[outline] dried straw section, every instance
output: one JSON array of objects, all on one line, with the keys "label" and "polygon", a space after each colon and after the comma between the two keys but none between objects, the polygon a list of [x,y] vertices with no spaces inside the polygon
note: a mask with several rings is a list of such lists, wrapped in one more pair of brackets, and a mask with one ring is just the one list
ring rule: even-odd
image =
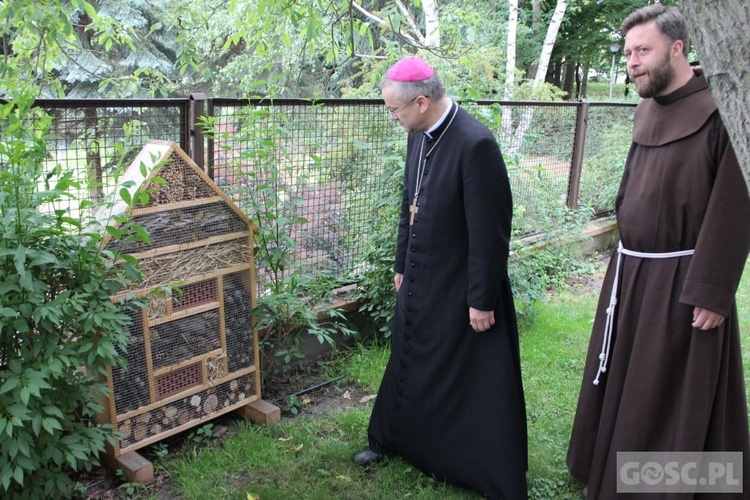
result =
[{"label": "dried straw section", "polygon": [[227,354],[220,354],[220,355],[206,359],[207,376],[209,384],[213,384],[221,380],[225,379],[228,374],[227,369]]},{"label": "dried straw section", "polygon": [[178,282],[188,277],[209,274],[247,262],[252,250],[243,238],[170,253],[150,258],[140,259],[140,268],[143,275],[143,281],[131,285],[125,292],[132,292],[158,286],[166,285]]},{"label": "dried straw section", "polygon": [[170,295],[164,293],[160,294],[149,294],[148,299],[149,306],[148,313],[148,319],[151,320],[164,316],[168,313],[167,303],[172,300]]}]

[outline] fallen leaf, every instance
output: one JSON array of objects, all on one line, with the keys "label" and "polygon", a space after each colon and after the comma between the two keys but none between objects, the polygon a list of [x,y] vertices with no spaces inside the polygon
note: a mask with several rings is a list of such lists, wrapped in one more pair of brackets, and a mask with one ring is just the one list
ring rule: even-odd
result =
[{"label": "fallen leaf", "polygon": [[343,397],[345,399],[351,399],[350,393],[348,390],[344,392]]},{"label": "fallen leaf", "polygon": [[369,395],[362,397],[359,401],[359,403],[365,403],[372,400],[376,398],[377,395],[375,394],[371,394],[373,395]]},{"label": "fallen leaf", "polygon": [[286,442],[292,439],[291,437],[286,437],[288,438],[278,438],[278,440],[282,442]]}]

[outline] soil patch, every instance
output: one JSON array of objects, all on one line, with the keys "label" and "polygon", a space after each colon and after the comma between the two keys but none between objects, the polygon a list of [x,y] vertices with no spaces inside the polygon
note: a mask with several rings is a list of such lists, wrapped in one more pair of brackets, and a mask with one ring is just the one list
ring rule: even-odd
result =
[{"label": "soil patch", "polygon": [[[319,374],[309,373],[280,376],[268,383],[262,398],[282,408],[282,419],[296,418],[303,415],[313,418],[324,418],[333,413],[361,408],[374,398],[375,394],[362,388],[355,384],[345,383],[342,378],[323,380]],[[79,474],[75,479],[86,487],[85,498],[93,500],[118,500],[131,498],[135,495],[145,495],[163,500],[176,500],[182,498],[177,492],[166,471],[156,470],[154,482],[146,487],[124,483],[116,473],[104,467],[97,467],[91,471]],[[200,426],[165,439],[155,445],[144,448],[138,451],[149,460],[155,460],[160,450],[165,449],[171,454],[178,453],[185,447],[190,445],[193,434]],[[231,413],[212,419],[212,436],[204,441],[220,446],[223,441],[236,435],[241,418]]]}]

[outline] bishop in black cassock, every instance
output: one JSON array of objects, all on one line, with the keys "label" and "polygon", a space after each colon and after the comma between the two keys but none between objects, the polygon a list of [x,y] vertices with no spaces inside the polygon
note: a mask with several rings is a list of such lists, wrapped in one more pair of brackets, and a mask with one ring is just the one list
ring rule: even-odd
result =
[{"label": "bishop in black cassock", "polygon": [[391,352],[368,428],[370,449],[379,455],[400,455],[428,475],[497,499],[526,499],[527,435],[515,310],[507,270],[512,212],[512,201],[507,171],[498,144],[490,131],[446,96],[434,71],[419,58],[406,58],[390,69],[380,85],[391,116],[409,132],[395,267],[398,294]]}]

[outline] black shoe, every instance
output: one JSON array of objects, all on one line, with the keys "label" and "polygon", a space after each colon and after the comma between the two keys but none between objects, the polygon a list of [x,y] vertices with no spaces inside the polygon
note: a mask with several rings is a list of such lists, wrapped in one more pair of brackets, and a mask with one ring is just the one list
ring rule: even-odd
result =
[{"label": "black shoe", "polygon": [[373,451],[368,448],[355,454],[353,458],[355,463],[362,466],[366,466],[378,461],[382,459],[384,455],[377,453]]}]

